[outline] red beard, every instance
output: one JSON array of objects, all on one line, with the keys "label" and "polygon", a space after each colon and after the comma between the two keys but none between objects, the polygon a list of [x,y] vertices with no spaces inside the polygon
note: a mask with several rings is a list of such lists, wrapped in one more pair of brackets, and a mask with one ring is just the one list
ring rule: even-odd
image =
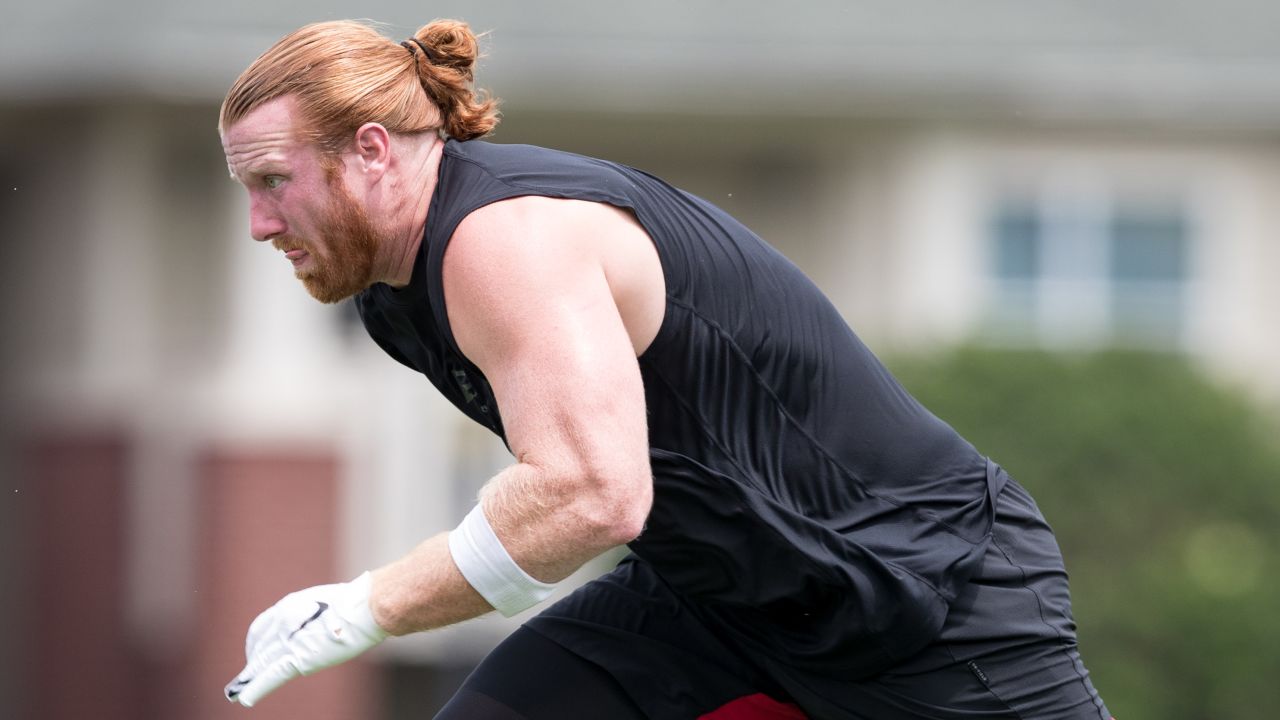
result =
[{"label": "red beard", "polygon": [[320,223],[324,233],[324,255],[317,253],[315,247],[304,238],[288,235],[275,238],[272,243],[278,250],[303,249],[309,254],[308,268],[296,270],[296,275],[310,294],[320,302],[332,304],[346,299],[372,285],[375,260],[381,238],[363,209],[350,194],[337,172],[327,173],[332,196]]}]

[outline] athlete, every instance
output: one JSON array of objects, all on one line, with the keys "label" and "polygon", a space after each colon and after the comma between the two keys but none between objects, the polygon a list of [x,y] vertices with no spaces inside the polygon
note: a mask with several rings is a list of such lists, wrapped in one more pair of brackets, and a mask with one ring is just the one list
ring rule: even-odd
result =
[{"label": "athlete", "polygon": [[399,44],[356,22],[325,22],[293,31],[255,61],[232,86],[221,109],[220,132],[231,174],[249,191],[251,235],[283,252],[310,294],[327,303],[353,296],[369,334],[391,357],[421,372],[463,412],[504,439],[515,461],[486,484],[475,507],[453,531],[428,539],[401,559],[350,581],[296,591],[260,615],[249,627],[246,666],[225,689],[228,700],[250,707],[286,681],[354,657],[390,636],[428,630],[496,610],[509,616],[536,605],[583,562],[621,543],[633,551],[617,568],[536,615],[492,652],[437,717],[447,719],[688,718],[1109,718],[1077,653],[1065,572],[1052,532],[1023,488],[903,390],[800,271],[725,212],[636,169],[563,152],[480,141],[497,123],[495,102],[471,88],[477,41],[464,23],[436,20]]}]

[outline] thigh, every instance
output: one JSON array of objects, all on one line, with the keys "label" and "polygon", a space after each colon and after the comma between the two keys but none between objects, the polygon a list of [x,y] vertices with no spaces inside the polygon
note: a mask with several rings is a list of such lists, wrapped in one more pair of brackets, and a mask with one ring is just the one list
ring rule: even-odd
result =
[{"label": "thigh", "polygon": [[[1051,643],[1040,644],[1007,650],[968,660],[939,660],[931,670],[920,672],[892,671],[844,690],[846,706],[856,709],[854,717],[878,720],[964,720],[975,718],[990,720],[1108,720],[1110,716],[1090,681],[1074,648]],[[945,647],[929,651],[947,655]]]},{"label": "thigh", "polygon": [[649,718],[674,718],[803,718],[783,691],[743,652],[730,646],[702,622],[687,600],[676,593],[644,562],[630,557],[612,572],[582,588],[529,621],[525,627],[548,638],[610,674]]},{"label": "thigh", "polygon": [[1075,647],[1045,643],[1025,648],[1020,648],[968,661],[966,665],[990,691],[992,695],[1017,712],[1017,717],[1050,720],[1109,720],[1110,714],[1093,685]]},{"label": "thigh", "polygon": [[643,720],[645,716],[613,677],[602,669],[541,635],[526,628],[520,628],[499,645],[474,671],[451,700],[436,716],[436,720],[561,720],[565,718],[615,718],[619,720]]},{"label": "thigh", "polygon": [[959,660],[965,660],[1004,649],[1038,644],[1073,645],[1076,641],[1066,570],[1054,534],[1030,496],[1015,480],[1009,478],[996,502],[996,520],[983,561],[974,575],[951,604],[950,610],[935,644],[948,646]]},{"label": "thigh", "polygon": [[877,685],[890,691],[941,700],[951,695],[956,708],[972,708],[984,703],[1010,714],[991,716],[1105,720],[1110,717],[1091,682],[1078,652],[1065,567],[1055,537],[1028,492],[1010,478],[996,502],[996,525],[981,567],[952,604],[943,628],[935,642],[913,658],[876,680]]}]

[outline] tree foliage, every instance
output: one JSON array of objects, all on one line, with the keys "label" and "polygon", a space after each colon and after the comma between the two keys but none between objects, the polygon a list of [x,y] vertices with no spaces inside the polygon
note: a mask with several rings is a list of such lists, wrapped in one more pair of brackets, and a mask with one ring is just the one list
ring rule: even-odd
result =
[{"label": "tree foliage", "polygon": [[1224,720],[1270,717],[1280,705],[1280,468],[1280,435],[1273,421],[1238,394],[1211,383],[1182,358],[1118,352],[1076,356],[963,349],[937,358],[900,358],[889,365],[919,400],[998,462],[1031,491],[1058,536],[1071,577],[1073,604],[1084,659],[1112,712],[1121,720]]}]

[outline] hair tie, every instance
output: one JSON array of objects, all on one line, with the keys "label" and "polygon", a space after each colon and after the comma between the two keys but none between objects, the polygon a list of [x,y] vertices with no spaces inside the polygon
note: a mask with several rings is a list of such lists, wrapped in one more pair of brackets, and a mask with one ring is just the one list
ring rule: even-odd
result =
[{"label": "hair tie", "polygon": [[437,58],[427,45],[415,37],[400,43],[401,46],[406,48],[414,57],[416,63],[417,54],[414,52],[413,45],[417,46],[430,63],[437,64],[438,62]]}]

